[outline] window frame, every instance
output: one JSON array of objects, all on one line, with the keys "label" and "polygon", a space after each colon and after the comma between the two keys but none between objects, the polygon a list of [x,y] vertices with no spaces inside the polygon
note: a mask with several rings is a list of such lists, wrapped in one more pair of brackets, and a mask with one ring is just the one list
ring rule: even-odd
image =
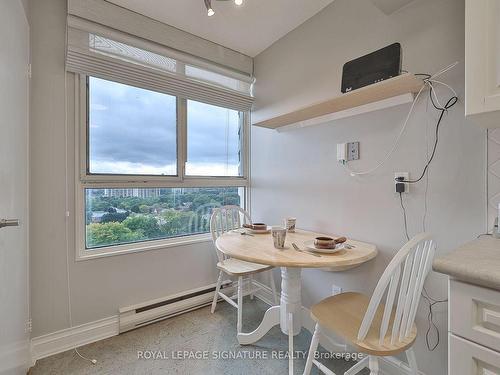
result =
[{"label": "window frame", "polygon": [[250,134],[250,112],[242,112],[241,121],[241,164],[242,176],[237,177],[215,176],[185,176],[185,166],[187,159],[187,100],[177,97],[177,176],[88,174],[88,75],[75,74],[75,144],[75,201],[76,257],[77,261],[166,248],[211,241],[211,234],[198,234],[155,240],[150,240],[128,244],[114,245],[92,249],[86,249],[85,210],[85,189],[92,188],[171,188],[182,187],[186,188],[221,187],[238,187],[244,189],[243,208],[247,210],[250,206]]}]

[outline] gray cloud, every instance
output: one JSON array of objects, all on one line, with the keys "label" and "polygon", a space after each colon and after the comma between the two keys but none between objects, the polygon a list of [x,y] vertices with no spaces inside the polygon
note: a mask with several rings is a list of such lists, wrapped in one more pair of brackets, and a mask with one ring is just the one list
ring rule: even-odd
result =
[{"label": "gray cloud", "polygon": [[[105,162],[108,166],[114,163],[137,163],[157,168],[175,164],[176,154],[176,118],[175,97],[110,82],[90,77],[91,100],[90,113],[90,157],[96,164]],[[239,163],[238,117],[237,113],[200,103],[190,102],[188,108],[188,158],[190,163],[210,163],[235,165]],[[225,126],[229,123],[228,132]]]}]

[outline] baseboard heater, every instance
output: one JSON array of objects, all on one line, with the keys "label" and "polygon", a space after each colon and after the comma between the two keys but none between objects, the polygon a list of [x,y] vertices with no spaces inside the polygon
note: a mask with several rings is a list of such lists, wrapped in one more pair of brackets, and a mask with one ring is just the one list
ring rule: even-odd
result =
[{"label": "baseboard heater", "polygon": [[[122,333],[178,315],[187,312],[206,306],[212,303],[216,284],[206,286],[187,291],[135,305],[119,309],[119,332]],[[225,289],[227,293],[230,289],[234,289],[232,282],[228,280],[221,285],[221,289]]]}]

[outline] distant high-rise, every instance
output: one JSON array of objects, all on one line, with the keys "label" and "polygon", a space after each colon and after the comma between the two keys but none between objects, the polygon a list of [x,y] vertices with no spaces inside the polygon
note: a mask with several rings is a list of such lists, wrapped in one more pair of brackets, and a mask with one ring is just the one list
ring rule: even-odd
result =
[{"label": "distant high-rise", "polygon": [[152,198],[160,196],[161,192],[160,193],[161,188],[151,188],[147,189],[139,188],[116,188],[112,189],[104,189],[104,197],[129,197],[148,198]]}]

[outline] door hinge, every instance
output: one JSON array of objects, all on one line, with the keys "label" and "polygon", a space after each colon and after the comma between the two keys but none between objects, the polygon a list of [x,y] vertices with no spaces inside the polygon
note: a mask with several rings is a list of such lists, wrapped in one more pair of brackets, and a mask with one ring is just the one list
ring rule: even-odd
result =
[{"label": "door hinge", "polygon": [[27,66],[27,75],[30,80],[32,77],[32,66],[33,65],[29,64]]},{"label": "door hinge", "polygon": [[28,319],[25,324],[25,332],[27,333],[31,333],[32,331],[32,319]]}]

